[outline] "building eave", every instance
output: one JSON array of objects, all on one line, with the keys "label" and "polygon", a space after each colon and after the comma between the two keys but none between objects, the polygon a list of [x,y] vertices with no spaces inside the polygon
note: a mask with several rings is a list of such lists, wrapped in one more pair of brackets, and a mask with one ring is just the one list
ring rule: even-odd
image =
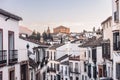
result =
[{"label": "building eave", "polygon": [[0,9],[0,14],[8,17],[9,18],[11,18],[18,21],[23,20],[22,18],[18,16],[6,11],[2,9]]}]

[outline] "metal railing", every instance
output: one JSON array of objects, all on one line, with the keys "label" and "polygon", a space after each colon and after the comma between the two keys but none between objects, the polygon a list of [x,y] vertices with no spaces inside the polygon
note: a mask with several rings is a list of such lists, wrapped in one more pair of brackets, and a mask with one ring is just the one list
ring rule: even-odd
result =
[{"label": "metal railing", "polygon": [[0,64],[2,64],[6,63],[7,59],[7,50],[0,50]]},{"label": "metal railing", "polygon": [[14,63],[18,61],[18,50],[9,50],[9,63]]}]

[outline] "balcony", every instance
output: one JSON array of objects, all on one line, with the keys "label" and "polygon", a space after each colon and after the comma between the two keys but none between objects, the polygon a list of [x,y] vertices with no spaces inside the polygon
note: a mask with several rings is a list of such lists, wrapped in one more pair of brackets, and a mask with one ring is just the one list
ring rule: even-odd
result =
[{"label": "balcony", "polygon": [[18,62],[18,50],[9,50],[9,65],[10,65],[14,64]]},{"label": "balcony", "polygon": [[49,68],[48,67],[47,72],[52,72],[56,73],[56,69],[54,68]]},{"label": "balcony", "polygon": [[75,67],[74,71],[77,75],[78,74],[80,73],[77,67],[76,69]]},{"label": "balcony", "polygon": [[79,74],[81,73],[79,72],[78,68],[74,68],[74,72],[72,69],[69,69],[70,73]]},{"label": "balcony", "polygon": [[7,51],[5,50],[0,50],[0,66],[2,66],[6,65],[7,61],[7,53],[6,55]]}]

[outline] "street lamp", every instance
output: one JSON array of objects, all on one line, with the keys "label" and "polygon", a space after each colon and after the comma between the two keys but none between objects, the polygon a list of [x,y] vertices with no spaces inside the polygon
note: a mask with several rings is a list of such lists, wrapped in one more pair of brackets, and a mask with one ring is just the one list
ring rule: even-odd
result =
[{"label": "street lamp", "polygon": [[27,50],[27,54],[29,57],[29,53],[28,50],[30,46],[29,45],[28,43],[26,46]]}]

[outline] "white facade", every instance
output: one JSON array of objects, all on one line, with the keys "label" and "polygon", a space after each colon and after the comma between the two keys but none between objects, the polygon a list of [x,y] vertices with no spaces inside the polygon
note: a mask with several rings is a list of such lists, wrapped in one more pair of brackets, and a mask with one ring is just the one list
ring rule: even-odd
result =
[{"label": "white facade", "polygon": [[53,49],[48,48],[46,51],[46,55],[48,59],[48,62],[47,67],[48,67],[46,76],[46,80],[53,80],[57,79],[58,70],[57,65],[58,67],[59,63],[60,62],[56,61],[56,48],[51,48]]},{"label": "white facade", "polygon": [[[17,63],[12,64],[11,66],[9,62],[10,56],[9,58],[10,52],[10,50],[13,49],[14,52],[15,50],[18,51],[18,53],[16,51],[16,53],[19,57],[19,53],[18,48],[19,50],[18,44],[19,46],[18,42],[19,44],[19,33],[18,35],[19,31],[19,27],[18,26],[19,20],[16,20],[12,18],[8,18],[8,17],[1,14],[0,15],[0,28],[2,32],[1,31],[2,36],[0,36],[0,38],[2,41],[1,47],[3,48],[0,49],[2,53],[3,50],[6,50],[6,58],[5,58],[7,61],[7,65],[6,62],[4,66],[2,66],[2,63],[1,64],[2,67],[0,67],[0,71],[2,75],[2,80],[10,80],[9,78],[11,77],[9,76],[11,71],[14,71],[14,76],[10,78],[18,79],[16,80],[21,80],[20,74],[21,76],[20,69],[20,63],[18,63],[20,61],[17,56],[13,56],[15,57],[11,59],[16,59],[14,58],[18,59]],[[15,43],[13,44],[14,48],[12,48],[11,44],[11,43]],[[10,35],[14,36],[14,42],[13,39],[13,37],[9,37],[11,36]],[[2,59],[3,55],[0,54]],[[12,32],[12,34],[8,33],[11,32]],[[1,10],[1,12],[5,12],[3,11]],[[11,38],[12,38],[11,40],[10,38]],[[2,60],[0,61],[2,62]],[[9,13],[8,14],[9,16]],[[10,43],[9,41],[10,40]]]},{"label": "white facade", "polygon": [[79,55],[80,54],[80,50],[79,46],[78,48],[79,44],[69,43],[64,44],[66,45],[61,46],[56,49],[56,59],[60,58],[61,57],[66,54],[71,55]]},{"label": "white facade", "polygon": [[81,70],[80,59],[76,60],[69,60],[70,72],[70,80],[81,80],[81,78],[79,77],[81,77],[80,73],[81,75]]},{"label": "white facade", "polygon": [[61,79],[64,80],[70,80],[69,77],[70,79],[69,74],[69,65],[64,64],[60,64],[60,71]]},{"label": "white facade", "polygon": [[113,24],[112,27],[113,37],[112,35],[113,39],[113,47],[112,51],[113,49],[112,55],[113,53],[113,79],[115,80],[119,80],[120,78],[119,71],[120,73],[119,69],[120,65],[119,67],[120,59],[118,58],[120,58],[119,54],[120,54],[119,50],[120,50],[119,48],[120,46],[118,45],[120,40],[118,39],[120,35],[120,1],[118,0],[112,0],[112,19],[113,17],[112,24]]},{"label": "white facade", "polygon": [[[15,15],[5,11],[1,9],[0,10],[1,14],[0,15],[0,44],[1,42],[0,49],[0,63],[1,61],[0,66],[1,66],[0,69],[0,79],[3,80],[31,80],[31,72],[33,72],[32,80],[36,80],[35,77],[35,73],[33,69],[32,71],[30,70],[28,54],[28,50],[32,53],[33,53],[33,48],[39,46],[38,44],[33,43],[29,41],[24,40],[19,38],[19,20],[21,20],[23,19]],[[34,59],[35,59],[35,56],[34,55],[30,55],[31,58]],[[29,50],[28,48],[27,50],[27,45],[29,45]],[[3,15],[6,14],[6,16]]]}]

